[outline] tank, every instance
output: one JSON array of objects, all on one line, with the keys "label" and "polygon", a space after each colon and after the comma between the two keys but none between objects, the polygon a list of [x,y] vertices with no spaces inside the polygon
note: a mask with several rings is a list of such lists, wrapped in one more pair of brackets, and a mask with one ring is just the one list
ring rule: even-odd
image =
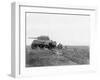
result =
[{"label": "tank", "polygon": [[40,37],[35,37],[31,45],[31,48],[34,49],[39,48],[44,49],[42,48],[52,49],[56,48],[57,43],[56,42],[56,41],[49,40],[51,39],[47,36],[38,36]]}]

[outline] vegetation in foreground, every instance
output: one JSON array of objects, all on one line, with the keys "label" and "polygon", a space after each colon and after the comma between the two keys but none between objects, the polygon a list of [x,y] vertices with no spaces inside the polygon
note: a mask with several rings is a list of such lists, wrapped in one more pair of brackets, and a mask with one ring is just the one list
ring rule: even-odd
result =
[{"label": "vegetation in foreground", "polygon": [[[26,46],[26,67],[34,67],[47,66],[51,66],[66,65],[78,65],[89,64],[89,47],[87,46],[67,46],[62,49],[53,49],[55,50],[44,49],[36,48],[38,49],[33,49],[29,46]],[[61,53],[62,54],[57,54],[56,50],[57,51]]]}]

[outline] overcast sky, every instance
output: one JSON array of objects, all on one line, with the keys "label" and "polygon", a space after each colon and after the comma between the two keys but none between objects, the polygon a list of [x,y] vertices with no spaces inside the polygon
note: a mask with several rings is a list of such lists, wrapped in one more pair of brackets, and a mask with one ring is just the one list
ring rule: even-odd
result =
[{"label": "overcast sky", "polygon": [[58,42],[58,43],[62,43],[64,45],[89,45],[89,41],[90,25],[90,18],[89,16],[85,16],[71,15],[63,15],[47,14],[43,14],[31,13],[27,13],[26,30],[26,44],[29,45],[32,43],[32,39],[28,39],[28,37],[36,37],[41,35],[45,35],[50,37],[50,39],[51,39]]}]

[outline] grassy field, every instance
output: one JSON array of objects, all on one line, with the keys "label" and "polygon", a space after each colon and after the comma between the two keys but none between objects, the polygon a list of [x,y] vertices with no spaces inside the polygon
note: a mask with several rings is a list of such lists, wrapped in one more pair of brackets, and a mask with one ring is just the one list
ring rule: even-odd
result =
[{"label": "grassy field", "polygon": [[63,54],[59,55],[54,52],[56,50],[52,51],[47,49],[31,49],[30,46],[26,46],[26,67],[34,67],[47,66],[51,66],[66,65],[80,65],[89,64],[89,47],[87,46],[67,46],[63,49],[62,49],[59,51]]}]

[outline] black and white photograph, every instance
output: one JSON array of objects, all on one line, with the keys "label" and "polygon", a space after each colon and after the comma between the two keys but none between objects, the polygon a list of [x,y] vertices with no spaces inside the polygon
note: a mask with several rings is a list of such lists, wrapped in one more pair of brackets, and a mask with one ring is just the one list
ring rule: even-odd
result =
[{"label": "black and white photograph", "polygon": [[12,76],[17,77],[21,77],[26,76],[24,77],[36,76],[40,76],[45,75],[43,76],[52,75],[66,75],[70,73],[82,73],[90,71],[95,71],[96,66],[98,62],[97,58],[95,58],[99,56],[96,52],[95,54],[96,48],[95,49],[96,38],[95,40],[96,34],[96,23],[96,8],[90,7],[81,6],[55,5],[37,5],[30,3],[12,3],[12,7],[11,9],[12,13],[11,18],[11,26],[12,34],[11,41],[12,45],[11,58],[11,72]]},{"label": "black and white photograph", "polygon": [[[56,80],[61,80],[65,79],[72,80],[83,79],[81,80],[97,79],[99,76],[99,65],[100,53],[99,46],[100,40],[98,28],[98,7],[87,5],[93,3],[93,4],[95,3],[91,1],[83,3],[79,1],[75,1],[71,4],[65,1],[64,0],[62,5],[62,3],[57,3],[60,1],[56,1],[53,3],[46,3],[46,1],[43,5],[40,1],[40,4],[29,1],[29,3],[27,2],[15,2],[11,3],[11,10],[10,8],[11,14],[11,21],[8,19],[11,23],[10,22],[11,29],[7,26],[9,25],[5,26],[9,28],[11,32],[11,42],[9,42],[9,44],[11,43],[11,55],[5,56],[5,53],[3,58],[2,54],[2,59],[1,61],[9,61],[3,59],[7,59],[8,56],[11,57],[10,63],[4,64],[4,69],[1,68],[1,72],[5,71],[5,69],[7,69],[11,70],[11,74],[5,75],[18,79],[29,79],[27,80],[33,79],[48,80],[48,79],[52,80],[58,79]],[[3,44],[4,48],[3,52],[8,50],[4,50],[10,48],[10,46],[8,47],[3,42],[1,41]],[[3,35],[8,35],[4,32],[7,32],[7,28],[3,29],[5,30],[0,29],[6,34]],[[8,36],[3,36],[7,42],[7,37]],[[7,64],[8,64],[12,64],[7,68]],[[1,17],[3,17],[5,22],[5,15]],[[7,15],[7,9],[3,9],[5,10]],[[6,77],[4,76],[2,75],[2,77]],[[11,68],[9,69],[10,66],[11,66]],[[4,40],[3,38],[1,39]]]},{"label": "black and white photograph", "polygon": [[25,61],[26,67],[34,67],[51,66],[65,66],[82,65],[87,65],[89,64],[90,56],[90,20],[90,16],[85,14],[80,14],[62,13],[58,13],[40,12],[26,12],[25,21],[26,21],[25,24],[26,28],[25,39],[26,43],[25,41]]}]

